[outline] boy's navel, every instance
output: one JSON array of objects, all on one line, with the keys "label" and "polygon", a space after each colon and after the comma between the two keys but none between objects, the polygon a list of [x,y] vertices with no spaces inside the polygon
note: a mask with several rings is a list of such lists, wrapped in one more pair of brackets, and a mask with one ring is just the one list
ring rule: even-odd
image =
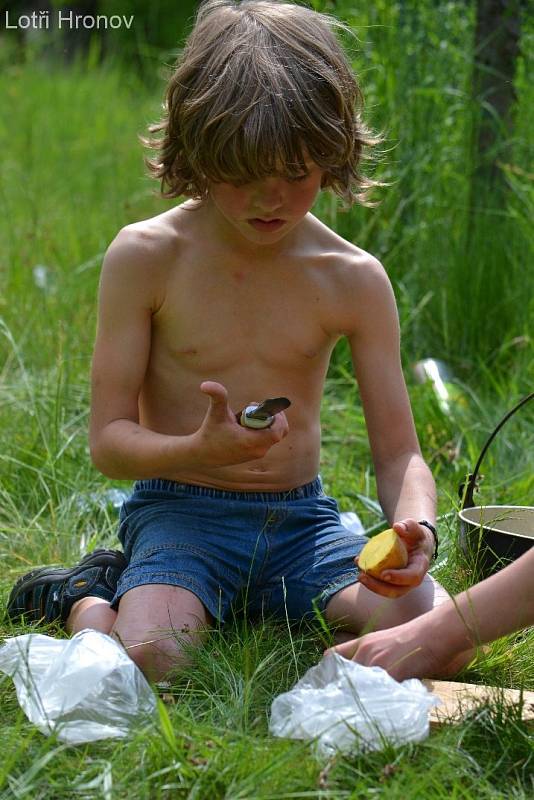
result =
[{"label": "boy's navel", "polygon": [[243,282],[246,276],[245,273],[239,270],[232,271],[232,275],[236,281],[237,282]]}]

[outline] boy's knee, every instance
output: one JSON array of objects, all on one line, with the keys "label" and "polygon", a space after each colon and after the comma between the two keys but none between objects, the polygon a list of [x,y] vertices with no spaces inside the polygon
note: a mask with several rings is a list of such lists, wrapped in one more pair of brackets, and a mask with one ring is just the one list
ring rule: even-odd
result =
[{"label": "boy's knee", "polygon": [[123,646],[128,655],[143,673],[148,680],[155,681],[160,680],[169,673],[187,664],[187,658],[175,636],[166,632],[159,633],[146,631],[146,635],[140,635],[137,631],[135,638],[122,635],[119,631],[114,630],[111,635]]}]

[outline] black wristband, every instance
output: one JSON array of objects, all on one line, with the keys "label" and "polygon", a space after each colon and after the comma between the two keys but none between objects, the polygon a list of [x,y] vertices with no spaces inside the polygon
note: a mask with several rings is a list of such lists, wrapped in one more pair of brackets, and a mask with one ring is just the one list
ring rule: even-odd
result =
[{"label": "black wristband", "polygon": [[432,560],[436,560],[438,555],[438,544],[439,544],[437,532],[435,527],[431,523],[426,520],[418,520],[419,524],[429,529],[433,535],[435,544],[434,551],[432,558]]}]

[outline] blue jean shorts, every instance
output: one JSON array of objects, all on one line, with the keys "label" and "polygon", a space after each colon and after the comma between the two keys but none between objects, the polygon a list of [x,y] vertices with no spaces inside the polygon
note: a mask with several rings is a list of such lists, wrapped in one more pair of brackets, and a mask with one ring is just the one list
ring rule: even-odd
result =
[{"label": "blue jean shorts", "polygon": [[325,494],[319,476],[313,482],[286,492],[235,492],[159,479],[136,481],[133,493],[122,507],[119,535],[128,563],[119,580],[112,607],[117,608],[121,596],[132,588],[149,584],[165,584],[186,588],[195,594],[214,618],[224,622],[230,609],[244,610],[251,617],[263,615],[298,621],[324,609],[331,597],[342,588],[357,581],[358,573],[354,560],[366,542],[366,537],[351,532],[341,524],[337,502]]}]

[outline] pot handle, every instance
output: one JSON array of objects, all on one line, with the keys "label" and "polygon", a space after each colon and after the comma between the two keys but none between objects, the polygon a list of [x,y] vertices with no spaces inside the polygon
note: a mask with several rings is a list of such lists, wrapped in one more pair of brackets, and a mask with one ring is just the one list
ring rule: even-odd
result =
[{"label": "pot handle", "polygon": [[526,396],[503,417],[490,436],[483,447],[472,473],[468,474],[466,482],[461,484],[459,488],[459,495],[462,502],[461,509],[468,508],[475,506],[473,496],[476,486],[479,470],[484,457],[491,443],[499,431],[512,415],[528,402],[534,398],[534,391]]}]

